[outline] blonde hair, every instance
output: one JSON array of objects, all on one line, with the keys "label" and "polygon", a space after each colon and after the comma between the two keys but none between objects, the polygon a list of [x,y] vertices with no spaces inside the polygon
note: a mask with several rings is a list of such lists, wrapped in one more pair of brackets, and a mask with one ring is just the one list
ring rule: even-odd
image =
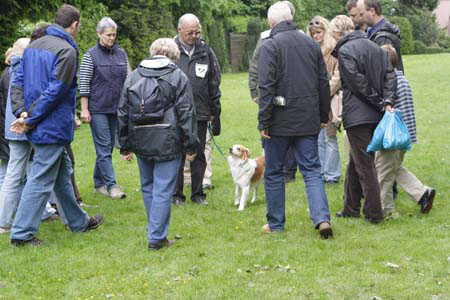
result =
[{"label": "blonde hair", "polygon": [[327,57],[332,51],[335,47],[336,45],[336,41],[333,36],[332,33],[330,23],[328,20],[323,17],[319,16],[315,16],[310,22],[308,26],[307,27],[307,35],[311,37],[312,37],[312,35],[311,31],[319,29],[324,31],[324,36],[323,40],[320,44],[321,50],[324,57]]},{"label": "blonde hair", "polygon": [[29,44],[30,43],[30,39],[28,38],[19,38],[13,45],[13,47],[8,49],[5,54],[5,63],[9,65],[10,65],[10,60],[13,55],[22,56],[23,53],[25,49]]},{"label": "blonde hair", "polygon": [[332,19],[330,23],[332,32],[335,33],[339,33],[342,35],[344,35],[355,30],[355,27],[353,22],[348,16],[344,15],[338,15]]},{"label": "blonde hair", "polygon": [[174,61],[178,60],[180,56],[180,52],[178,46],[173,39],[167,38],[159,38],[152,43],[150,47],[150,55],[152,56],[159,55],[163,55],[170,59],[170,60]]}]

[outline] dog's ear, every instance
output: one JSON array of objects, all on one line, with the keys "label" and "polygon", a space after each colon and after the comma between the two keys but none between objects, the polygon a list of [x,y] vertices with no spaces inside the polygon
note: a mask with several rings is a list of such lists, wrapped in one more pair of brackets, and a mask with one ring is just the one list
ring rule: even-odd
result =
[{"label": "dog's ear", "polygon": [[241,150],[243,154],[242,157],[243,160],[245,161],[250,157],[251,153],[248,148],[243,147],[243,149]]}]

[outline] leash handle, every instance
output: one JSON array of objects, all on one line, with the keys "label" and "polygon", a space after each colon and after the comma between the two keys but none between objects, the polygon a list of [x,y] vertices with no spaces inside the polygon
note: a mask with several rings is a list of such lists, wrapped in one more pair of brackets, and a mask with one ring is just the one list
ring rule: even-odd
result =
[{"label": "leash handle", "polygon": [[210,134],[212,141],[213,141],[213,145],[215,145],[217,149],[225,161],[227,161],[227,160],[224,154],[223,153],[222,149],[220,147],[216,142],[214,138],[213,132],[212,131],[212,127],[210,122],[208,122],[208,130]]}]

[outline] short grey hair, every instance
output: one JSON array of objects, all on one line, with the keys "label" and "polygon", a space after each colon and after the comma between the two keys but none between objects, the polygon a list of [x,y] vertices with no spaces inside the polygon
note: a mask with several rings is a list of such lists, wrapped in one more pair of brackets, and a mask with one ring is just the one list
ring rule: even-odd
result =
[{"label": "short grey hair", "polygon": [[195,20],[200,26],[200,19],[199,21],[198,17],[191,13],[187,13],[185,14],[179,18],[178,25],[178,27],[182,28],[184,27],[184,23],[189,20]]},{"label": "short grey hair", "polygon": [[295,11],[295,7],[292,2],[285,0],[287,1],[280,1],[283,3],[287,5],[291,11],[291,14],[293,18],[294,18],[296,10]]},{"label": "short grey hair", "polygon": [[269,8],[268,13],[268,19],[274,21],[276,25],[277,24],[283,21],[292,21],[293,16],[292,15],[291,10],[287,4],[282,1],[280,1],[275,3]]},{"label": "short grey hair", "polygon": [[106,28],[112,28],[117,30],[117,24],[109,17],[103,17],[98,23],[96,28],[96,32],[101,34],[102,33],[104,32]]},{"label": "short grey hair", "polygon": [[169,38],[159,38],[152,43],[150,47],[150,54],[151,56],[160,55],[166,56],[168,58],[173,61],[175,61],[179,59],[180,55],[179,47],[178,46],[173,39]]}]

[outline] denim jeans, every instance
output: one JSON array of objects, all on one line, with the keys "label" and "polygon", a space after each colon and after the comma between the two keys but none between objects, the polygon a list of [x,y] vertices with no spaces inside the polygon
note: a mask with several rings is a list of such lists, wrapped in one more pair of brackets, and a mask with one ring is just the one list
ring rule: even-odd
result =
[{"label": "denim jeans", "polygon": [[96,161],[94,171],[94,187],[106,186],[110,188],[116,184],[115,174],[112,162],[112,154],[115,141],[115,134],[117,127],[117,116],[113,114],[92,113],[91,117],[91,121],[90,123],[93,140],[96,152]]},{"label": "denim jeans", "polygon": [[181,159],[181,155],[175,159],[168,161],[158,162],[151,160],[147,160],[145,157],[137,156],[138,165],[140,174],[142,193],[148,219],[147,232],[148,241],[154,243],[167,238],[170,220],[171,210],[172,196],[177,179]]},{"label": "denim jeans", "polygon": [[[9,140],[10,158],[6,171],[5,177],[0,194],[0,227],[5,228],[10,228],[21,197],[25,182],[29,159],[31,151],[31,144],[27,141],[21,141]],[[42,219],[45,219],[55,213],[55,210],[47,203]]]},{"label": "denim jeans", "polygon": [[294,137],[280,136],[273,136],[265,142],[266,167],[264,177],[264,182],[266,197],[266,214],[269,226],[272,230],[279,231],[284,230],[285,220],[285,178],[283,172],[283,162],[290,145],[293,149],[296,161],[303,176],[306,188],[307,199],[309,203],[310,217],[316,229],[321,222],[330,222],[330,216],[324,184],[320,174],[320,164],[318,156],[317,135],[311,136],[298,136]]},{"label": "denim jeans", "polygon": [[318,140],[319,157],[321,165],[321,173],[325,181],[339,181],[341,174],[341,162],[339,154],[338,141],[336,135],[332,136],[328,136],[326,128],[322,128],[319,135]]},{"label": "denim jeans", "polygon": [[1,160],[0,165],[0,190],[2,186],[4,181],[7,170],[8,162],[8,160]]},{"label": "denim jeans", "polygon": [[83,231],[87,227],[89,220],[87,213],[82,210],[77,203],[75,198],[70,176],[72,172],[71,162],[64,146],[55,144],[43,145],[34,144],[33,147],[35,152],[34,157],[27,179],[17,211],[15,219],[11,229],[11,239],[25,240],[29,240],[37,233],[45,206],[53,190],[54,191],[67,218],[69,227],[72,231],[77,232]]}]

